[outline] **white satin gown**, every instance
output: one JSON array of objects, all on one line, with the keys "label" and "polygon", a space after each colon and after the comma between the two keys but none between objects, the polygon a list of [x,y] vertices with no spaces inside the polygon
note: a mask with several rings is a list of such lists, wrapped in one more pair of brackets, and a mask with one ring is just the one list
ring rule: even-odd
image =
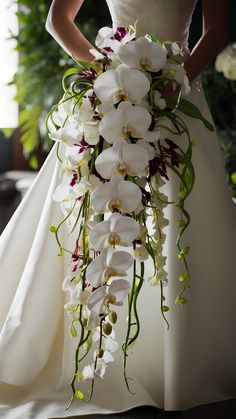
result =
[{"label": "white satin gown", "polygon": [[[193,149],[193,162],[196,173],[196,182],[191,195],[185,203],[191,215],[191,223],[183,235],[182,246],[189,245],[188,265],[192,276],[187,305],[183,308],[173,303],[181,287],[178,278],[183,268],[177,257],[176,237],[178,232],[176,222],[179,218],[179,211],[173,204],[165,208],[165,216],[171,221],[166,230],[167,237],[164,250],[167,260],[169,283],[165,290],[170,310],[167,314],[171,329],[167,331],[159,310],[159,288],[153,288],[145,283],[139,306],[141,321],[141,335],[128,360],[128,376],[135,378],[132,388],[137,394],[132,395],[127,392],[122,375],[122,353],[115,353],[116,361],[108,369],[104,379],[96,383],[93,399],[88,403],[76,401],[69,411],[64,411],[70,395],[69,382],[73,371],[75,342],[69,335],[67,315],[64,311],[65,296],[61,286],[67,270],[67,262],[58,259],[55,238],[49,231],[50,225],[55,225],[61,218],[60,206],[51,200],[52,194],[60,181],[59,177],[60,165],[57,160],[55,146],[53,148],[29,191],[10,221],[0,239],[0,417],[6,419],[45,419],[121,412],[140,405],[152,405],[165,410],[183,410],[198,405],[236,397],[236,325],[236,210],[228,187],[222,152],[216,134],[208,132],[201,122],[186,118],[192,137],[198,144]],[[138,36],[154,32],[162,40],[170,39],[184,42],[186,46],[195,0],[107,0],[114,26],[128,26],[138,20]],[[188,98],[196,104],[207,119],[213,122],[203,93],[194,89]],[[170,173],[170,181],[162,189],[172,202],[178,191],[178,179]],[[121,344],[125,331],[122,325],[126,316],[119,308],[118,337]],[[64,235],[68,241],[66,227]],[[182,137],[178,141],[185,142]]]}]

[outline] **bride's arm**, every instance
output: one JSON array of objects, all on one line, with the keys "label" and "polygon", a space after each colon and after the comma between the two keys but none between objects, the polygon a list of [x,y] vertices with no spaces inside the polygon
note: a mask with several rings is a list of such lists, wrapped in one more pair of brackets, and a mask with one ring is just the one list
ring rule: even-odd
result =
[{"label": "bride's arm", "polygon": [[217,53],[223,46],[227,38],[228,30],[228,0],[202,0],[203,33],[201,37],[195,46],[190,55],[186,60],[185,67],[191,81],[195,79],[207,66],[213,60]]},{"label": "bride's arm", "polygon": [[55,39],[69,55],[73,56],[77,59],[89,61],[93,61],[94,57],[90,54],[89,49],[94,48],[90,43],[83,35],[74,22],[76,16],[81,7],[84,0],[53,0],[48,14],[45,26],[47,30]]}]

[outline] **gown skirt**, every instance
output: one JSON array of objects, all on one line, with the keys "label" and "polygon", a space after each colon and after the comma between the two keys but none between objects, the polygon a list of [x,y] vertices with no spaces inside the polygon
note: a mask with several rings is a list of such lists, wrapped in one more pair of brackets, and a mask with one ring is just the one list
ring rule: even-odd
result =
[{"label": "gown skirt", "polygon": [[[110,366],[103,380],[96,381],[94,395],[89,403],[76,401],[68,412],[64,410],[70,397],[69,382],[73,372],[76,340],[69,336],[67,313],[64,314],[65,294],[62,290],[62,283],[67,271],[67,260],[57,257],[58,250],[55,238],[49,231],[51,224],[56,225],[61,218],[60,207],[51,197],[59,182],[60,164],[57,159],[55,144],[29,191],[15,212],[0,238],[0,417],[6,419],[32,418],[41,419],[116,413],[141,405],[150,405],[167,410],[184,410],[198,405],[236,397],[236,334],[235,329],[236,307],[236,210],[227,182],[223,154],[216,133],[209,133],[200,121],[184,117],[196,145],[193,149],[193,162],[196,174],[196,180],[193,191],[186,201],[186,207],[191,216],[191,222],[182,237],[181,246],[190,246],[190,252],[187,257],[191,280],[191,287],[187,292],[188,303],[182,307],[174,303],[181,286],[177,278],[182,272],[182,265],[177,257],[176,239],[178,232],[176,222],[179,218],[179,210],[173,205],[168,205],[164,210],[164,216],[170,220],[166,230],[166,240],[163,253],[167,256],[166,267],[169,280],[165,293],[170,310],[167,315],[170,326],[168,332],[160,313],[160,289],[147,284],[143,287],[139,305],[141,332],[139,338],[128,359],[128,375],[136,379],[132,384],[135,395],[129,394],[123,380],[121,350],[115,354],[116,361]],[[203,115],[212,123],[212,119],[203,93],[194,89],[188,98],[200,108]],[[168,171],[170,180],[161,188],[171,202],[177,198],[179,181],[173,173]],[[123,309],[119,308],[117,330],[118,342],[123,342],[125,332],[126,316]],[[63,233],[65,243],[71,240],[65,226]],[[186,139],[182,137],[177,139],[183,146]],[[152,267],[147,262],[147,270]]]}]

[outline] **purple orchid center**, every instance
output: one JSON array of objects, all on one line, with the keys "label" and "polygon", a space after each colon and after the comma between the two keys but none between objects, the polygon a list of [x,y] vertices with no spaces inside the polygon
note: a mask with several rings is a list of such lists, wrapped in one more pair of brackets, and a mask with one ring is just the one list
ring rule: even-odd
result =
[{"label": "purple orchid center", "polygon": [[116,31],[111,39],[114,39],[120,42],[121,42],[123,38],[127,35],[127,31],[126,28],[122,27],[117,27]]}]

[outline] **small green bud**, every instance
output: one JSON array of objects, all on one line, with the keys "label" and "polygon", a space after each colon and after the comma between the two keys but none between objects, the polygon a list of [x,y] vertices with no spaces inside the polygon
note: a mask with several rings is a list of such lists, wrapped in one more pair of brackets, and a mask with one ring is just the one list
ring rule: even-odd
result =
[{"label": "small green bud", "polygon": [[162,306],[161,309],[162,312],[166,312],[169,311],[169,307],[167,306]]},{"label": "small green bud", "polygon": [[179,281],[184,282],[188,282],[190,280],[190,276],[189,272],[186,271],[182,273],[179,277]]},{"label": "small green bud", "polygon": [[186,195],[184,191],[180,191],[178,192],[178,196],[182,201],[184,199]]},{"label": "small green bud", "polygon": [[190,248],[191,247],[187,246],[183,248],[178,254],[178,257],[181,261],[183,258],[183,256],[189,252]]},{"label": "small green bud", "polygon": [[57,229],[56,226],[52,226],[54,225],[50,226],[50,231],[53,233],[55,233]]},{"label": "small green bud", "polygon": [[181,252],[184,254],[190,253],[189,252],[190,248],[191,247],[187,246],[183,248]]},{"label": "small green bud", "polygon": [[86,327],[88,323],[88,319],[86,318],[85,317],[82,321],[83,326]]},{"label": "small green bud", "polygon": [[70,328],[70,333],[71,337],[77,337],[77,332],[75,326],[72,324]]},{"label": "small green bud", "polygon": [[104,354],[104,350],[102,348],[98,348],[96,352],[96,356],[99,358],[102,358]]},{"label": "small green bud", "polygon": [[110,335],[112,331],[112,325],[109,323],[107,322],[103,324],[102,328],[105,335]]},{"label": "small green bud", "polygon": [[182,227],[184,227],[186,223],[185,222],[184,220],[178,220],[177,222],[177,226],[181,228]]},{"label": "small green bud", "polygon": [[186,303],[187,303],[187,299],[184,297],[180,295],[176,298],[175,303],[178,304],[182,305]]},{"label": "small green bud", "polygon": [[115,324],[117,321],[117,313],[115,311],[111,311],[110,313],[109,311],[108,317],[111,322],[111,323]]}]

